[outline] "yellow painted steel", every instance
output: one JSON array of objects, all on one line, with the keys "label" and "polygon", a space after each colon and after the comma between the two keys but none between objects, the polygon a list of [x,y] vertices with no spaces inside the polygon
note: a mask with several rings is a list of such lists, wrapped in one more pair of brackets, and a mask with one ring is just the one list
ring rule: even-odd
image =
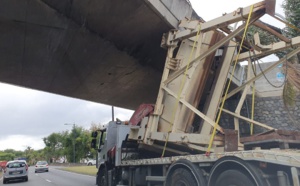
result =
[{"label": "yellow painted steel", "polygon": [[175,114],[179,104],[179,100],[183,89],[184,84],[185,84],[187,72],[189,68],[190,63],[192,60],[192,58],[197,41],[198,41],[201,30],[201,24],[199,24],[199,28],[197,32],[196,39],[194,41],[193,46],[191,52],[189,56],[188,63],[186,67],[184,75],[181,81],[180,87],[179,91],[177,95],[177,101],[172,113],[172,121],[173,121],[170,126],[169,131],[167,135],[163,150],[161,157],[164,157],[167,144],[169,139],[169,135],[171,131],[170,131],[174,123],[175,118]]},{"label": "yellow painted steel", "polygon": [[[216,132],[216,128],[220,120],[221,115],[227,95],[233,77],[233,73],[231,73],[230,79],[227,87],[225,92],[225,96],[223,98],[222,102],[218,115],[216,122],[214,126],[212,134],[210,140],[209,145],[207,149],[206,155],[210,155],[210,153],[214,137],[215,137]],[[237,55],[236,58],[232,72],[234,72],[237,64],[238,60],[243,44],[248,28],[251,16],[253,11],[254,5],[252,5],[250,11],[246,24],[246,25],[242,39],[241,43],[240,44],[239,50]]]}]

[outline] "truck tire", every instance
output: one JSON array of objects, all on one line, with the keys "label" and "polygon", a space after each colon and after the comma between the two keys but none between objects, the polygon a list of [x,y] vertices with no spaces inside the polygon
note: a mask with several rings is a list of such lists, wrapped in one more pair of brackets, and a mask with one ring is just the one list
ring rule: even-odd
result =
[{"label": "truck tire", "polygon": [[248,176],[237,170],[227,170],[220,174],[221,175],[217,178],[215,186],[256,186],[251,180]]},{"label": "truck tire", "polygon": [[167,180],[166,186],[196,186],[198,185],[194,177],[191,173],[191,172],[184,168],[177,168],[173,173],[170,180],[169,178],[168,182]]},{"label": "truck tire", "polygon": [[268,186],[270,185],[268,181],[264,176],[263,178],[263,173],[261,169],[257,166],[257,162],[248,162],[241,159],[237,157],[231,156],[227,156],[219,159],[214,165],[210,171],[208,181],[208,186],[242,186],[246,185],[253,186]]},{"label": "truck tire", "polygon": [[207,186],[206,179],[204,178],[202,170],[197,166],[191,162],[187,160],[183,159],[180,159],[172,164],[169,169],[166,177],[165,186]]},{"label": "truck tire", "polygon": [[107,171],[105,167],[103,166],[101,167],[100,167],[97,173],[97,186],[107,186],[108,184]]}]

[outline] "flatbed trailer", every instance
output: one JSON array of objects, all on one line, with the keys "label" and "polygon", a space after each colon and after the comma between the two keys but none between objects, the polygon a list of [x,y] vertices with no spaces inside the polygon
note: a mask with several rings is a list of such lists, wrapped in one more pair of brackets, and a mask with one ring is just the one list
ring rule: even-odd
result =
[{"label": "flatbed trailer", "polygon": [[[231,185],[238,186],[293,186],[299,186],[300,160],[300,150],[296,149],[280,149],[280,148],[248,150],[206,154],[177,155],[166,157],[155,157],[155,153],[151,152],[146,146],[140,146],[127,141],[126,137],[131,127],[121,122],[110,122],[106,130],[101,131],[101,133],[106,132],[106,139],[99,151],[98,171],[97,180],[97,185],[122,186],[130,186],[143,185],[147,186],[156,185],[164,185],[171,186],[175,185],[194,186],[227,186]],[[153,158],[139,158],[148,156]]]}]

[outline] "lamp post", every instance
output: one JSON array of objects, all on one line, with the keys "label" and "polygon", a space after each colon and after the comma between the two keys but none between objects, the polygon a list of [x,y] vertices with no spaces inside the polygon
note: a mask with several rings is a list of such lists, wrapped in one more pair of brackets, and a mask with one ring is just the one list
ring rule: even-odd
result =
[{"label": "lamp post", "polygon": [[75,122],[74,124],[70,124],[66,123],[63,125],[73,125],[73,163],[76,163],[75,154]]}]

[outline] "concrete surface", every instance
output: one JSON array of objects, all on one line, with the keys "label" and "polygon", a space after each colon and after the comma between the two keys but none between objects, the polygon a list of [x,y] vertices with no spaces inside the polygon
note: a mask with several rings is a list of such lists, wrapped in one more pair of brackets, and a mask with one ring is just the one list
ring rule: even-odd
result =
[{"label": "concrete surface", "polygon": [[116,0],[27,0],[0,0],[0,82],[6,83],[72,97],[131,109],[135,109],[140,103],[154,103],[156,98],[161,76],[162,69],[164,64],[166,51],[160,47],[162,34],[172,28],[176,27],[177,21],[185,17],[192,18],[198,17],[193,10],[187,0],[132,0],[128,1]]}]

